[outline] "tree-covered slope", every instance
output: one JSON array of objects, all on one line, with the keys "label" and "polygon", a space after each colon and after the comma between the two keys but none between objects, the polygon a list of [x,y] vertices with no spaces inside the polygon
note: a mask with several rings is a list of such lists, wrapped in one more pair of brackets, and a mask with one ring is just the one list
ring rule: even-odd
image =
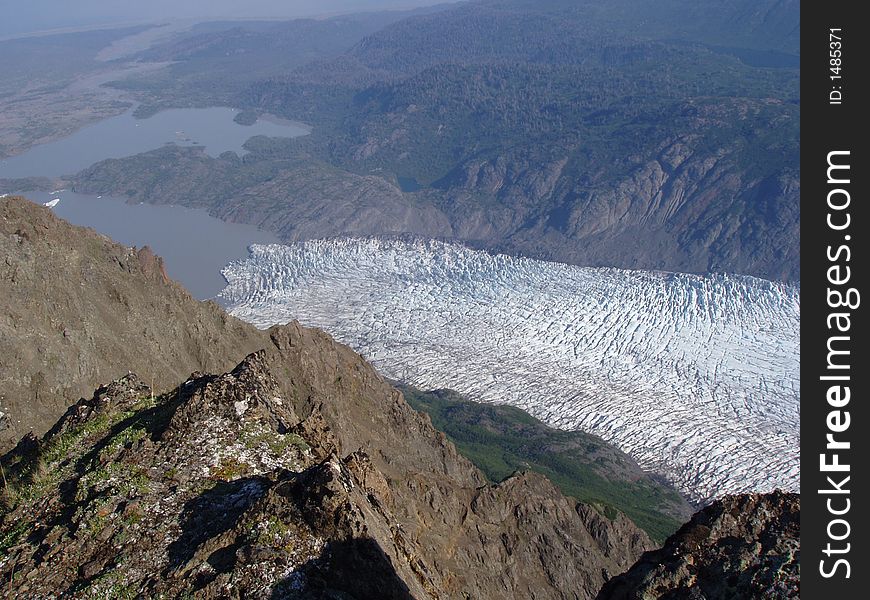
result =
[{"label": "tree-covered slope", "polygon": [[287,115],[299,115],[321,125],[319,155],[351,172],[393,175],[406,191],[419,190],[452,217],[452,236],[482,245],[579,263],[694,271],[729,270],[775,278],[799,278],[798,238],[799,80],[795,50],[797,43],[796,6],[776,3],[766,8],[742,3],[719,3],[701,19],[697,9],[676,1],[650,11],[647,3],[618,2],[604,4],[471,3],[455,10],[402,20],[365,39],[340,59],[303,68],[284,79],[265,81],[252,87],[250,101]]},{"label": "tree-covered slope", "polygon": [[[797,2],[646,2],[623,0],[616,2],[469,2],[403,18],[367,35],[346,51],[298,62],[277,51],[274,62],[260,39],[256,65],[218,57],[214,49],[239,51],[255,43],[237,33],[214,34],[195,49],[167,48],[164,58],[178,57],[177,71],[194,72],[220,61],[228,78],[239,74],[232,102],[252,113],[268,112],[314,124],[313,134],[289,143],[257,141],[251,154],[230,167],[233,186],[212,185],[206,207],[223,218],[255,222],[290,240],[334,235],[407,233],[456,239],[481,247],[577,264],[696,272],[729,271],[776,279],[799,280],[799,9]],[[187,185],[188,175],[167,155],[146,160],[108,161],[78,176],[79,189],[130,194],[139,200],[204,204],[200,198],[166,198]],[[347,196],[346,190],[359,190],[359,178],[366,178],[378,193]],[[164,102],[183,102],[187,93],[169,91]],[[160,175],[156,186],[135,186],[128,183],[153,178]],[[295,185],[301,179],[329,181],[321,186]],[[203,158],[213,172],[228,168]]]},{"label": "tree-covered slope", "polygon": [[625,513],[654,540],[660,542],[673,533],[691,512],[690,506],[671,486],[641,470],[634,460],[596,436],[577,431],[563,431],[550,428],[524,411],[510,406],[475,403],[450,390],[423,391],[403,384],[401,390],[412,407],[429,415],[435,427],[444,432],[462,454],[468,458],[494,482],[502,481],[517,471],[532,470],[545,475],[566,495],[595,506],[611,517],[615,516],[617,510]]}]

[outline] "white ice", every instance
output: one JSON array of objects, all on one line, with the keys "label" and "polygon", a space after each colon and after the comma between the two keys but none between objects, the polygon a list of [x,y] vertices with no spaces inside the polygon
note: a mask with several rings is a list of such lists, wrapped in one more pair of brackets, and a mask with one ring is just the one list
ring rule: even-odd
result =
[{"label": "white ice", "polygon": [[224,272],[229,284],[222,294],[234,315],[262,327],[294,319],[324,329],[362,353],[386,375],[425,388],[449,387],[480,401],[515,405],[561,429],[582,429],[600,435],[635,457],[645,468],[665,475],[690,497],[701,502],[725,493],[799,488],[799,287],[747,277],[719,274],[710,276],[587,268],[491,254],[448,243],[347,239],[307,242],[289,246],[252,246],[250,259],[227,266]]}]

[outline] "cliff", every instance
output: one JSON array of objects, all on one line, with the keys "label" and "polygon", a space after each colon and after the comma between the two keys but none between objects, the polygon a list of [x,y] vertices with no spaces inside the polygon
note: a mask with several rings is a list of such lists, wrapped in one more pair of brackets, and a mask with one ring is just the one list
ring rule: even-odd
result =
[{"label": "cliff", "polygon": [[196,302],[181,286],[166,277],[161,260],[148,249],[126,248],[92,231],[75,227],[56,217],[51,210],[17,197],[0,198],[0,348],[0,450],[6,449],[28,431],[41,436],[71,404],[100,385],[133,370],[159,391],[170,389],[194,370],[224,372],[264,343],[263,333],[226,314],[217,304]]},{"label": "cliff", "polygon": [[699,512],[668,540],[662,549],[647,553],[626,573],[609,581],[598,596],[598,600],[643,600],[657,598],[667,598],[675,600],[702,598],[798,598],[800,589],[800,543],[799,538],[800,516],[800,495],[776,492],[769,494],[757,494],[723,497]]}]

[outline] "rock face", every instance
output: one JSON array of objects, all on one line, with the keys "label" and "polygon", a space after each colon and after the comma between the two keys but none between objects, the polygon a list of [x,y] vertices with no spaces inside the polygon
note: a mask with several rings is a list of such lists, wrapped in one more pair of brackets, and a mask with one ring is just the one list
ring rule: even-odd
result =
[{"label": "rock face", "polygon": [[194,370],[223,372],[239,362],[247,354],[263,346],[265,335],[229,316],[214,303],[199,303],[177,284],[167,279],[161,260],[148,249],[131,250],[89,230],[71,226],[48,210],[19,197],[0,198],[0,371],[0,450],[4,450],[29,431],[41,436],[72,403],[106,381],[111,381],[132,369],[158,390],[170,389]]},{"label": "rock face", "polygon": [[518,474],[497,485],[485,485],[482,475],[358,356],[321,333],[293,324],[271,330],[271,344],[222,376],[196,374],[172,392],[157,397],[132,373],[74,405],[41,442],[28,436],[3,459],[8,482],[2,526],[0,577],[4,594],[38,597],[67,593],[90,597],[315,598],[592,598],[608,577],[624,569],[652,543],[622,514],[612,521],[589,507],[565,498],[542,475]]},{"label": "rock face", "polygon": [[641,600],[663,598],[676,600],[765,598],[799,598],[799,540],[800,500],[798,495],[774,492],[762,495],[758,494],[724,497],[697,513],[688,524],[670,538],[662,549],[647,553],[626,573],[609,581],[598,596],[598,600]]}]

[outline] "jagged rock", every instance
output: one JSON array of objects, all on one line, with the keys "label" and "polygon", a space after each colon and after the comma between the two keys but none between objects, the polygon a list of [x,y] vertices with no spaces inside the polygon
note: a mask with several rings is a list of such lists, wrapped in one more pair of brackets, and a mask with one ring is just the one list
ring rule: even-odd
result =
[{"label": "jagged rock", "polygon": [[152,393],[150,388],[146,385],[133,373],[128,373],[127,375],[96,390],[91,399],[81,399],[69,409],[51,430],[52,437],[69,431],[74,428],[79,426],[101,414],[128,409],[136,404],[141,398],[146,397]]},{"label": "jagged rock", "polygon": [[11,594],[176,597],[188,592],[203,598],[498,598],[502,597],[591,598],[611,572],[619,571],[652,544],[625,516],[612,521],[564,496],[541,475],[519,474],[498,485],[484,485],[482,475],[454,450],[453,446],[353,352],[320,333],[293,324],[270,331],[277,344],[250,355],[228,374],[193,376],[175,390],[157,397],[132,374],[97,390],[92,399],[79,401],[38,444],[23,444],[3,459],[10,485],[0,531],[4,558],[0,562],[0,591]]},{"label": "jagged rock", "polygon": [[164,283],[169,283],[170,279],[165,269],[165,265],[162,257],[155,255],[149,246],[145,246],[137,251],[137,256],[143,273],[148,276],[154,278],[158,278]]},{"label": "jagged rock", "polygon": [[662,549],[647,553],[627,572],[609,581],[598,596],[598,600],[648,600],[663,598],[676,600],[765,599],[798,598],[800,586],[799,555],[800,495],[777,492],[724,497],[697,513],[690,522],[669,538]]},{"label": "jagged rock", "polygon": [[0,344],[4,355],[0,365],[0,412],[3,416],[0,431],[0,452],[8,449],[27,431],[42,436],[80,397],[89,397],[96,386],[134,371],[159,393],[174,387],[192,371],[223,372],[268,342],[265,334],[234,319],[215,304],[197,302],[181,286],[165,277],[161,259],[146,248],[137,251],[117,244],[91,230],[73,226],[55,216],[51,210],[18,197],[0,197],[0,312]]}]

